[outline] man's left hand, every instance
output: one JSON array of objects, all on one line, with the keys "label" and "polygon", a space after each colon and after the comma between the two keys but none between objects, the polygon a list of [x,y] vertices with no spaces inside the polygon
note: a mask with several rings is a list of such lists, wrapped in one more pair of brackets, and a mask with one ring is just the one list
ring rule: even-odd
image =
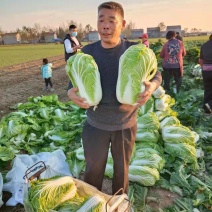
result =
[{"label": "man's left hand", "polygon": [[137,102],[140,106],[145,104],[151,96],[153,92],[154,92],[156,88],[156,84],[155,82],[145,81],[144,80],[145,89],[146,90],[138,95],[138,99]]}]

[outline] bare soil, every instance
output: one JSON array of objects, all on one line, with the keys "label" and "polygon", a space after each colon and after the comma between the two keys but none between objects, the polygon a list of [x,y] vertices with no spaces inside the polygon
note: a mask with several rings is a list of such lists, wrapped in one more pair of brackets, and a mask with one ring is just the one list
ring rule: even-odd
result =
[{"label": "bare soil", "polygon": [[[18,103],[23,103],[27,102],[28,97],[33,96],[47,95],[51,93],[50,91],[44,91],[44,82],[41,76],[39,66],[43,65],[41,60],[37,60],[32,62],[1,68],[0,69],[0,119],[5,115],[13,111],[10,107]],[[67,94],[67,87],[69,80],[65,71],[65,66],[64,55],[48,58],[50,62],[52,62],[54,66],[52,80],[54,88],[54,93],[58,95],[60,101],[65,102],[69,101]],[[176,195],[170,192],[163,189],[151,189],[150,191],[158,194],[161,198],[161,202],[148,202],[149,205],[154,208],[154,211],[159,211],[158,208],[163,208],[173,203],[174,198],[176,198]],[[25,211],[22,205],[18,203],[18,205],[14,207],[10,207],[3,205],[0,209],[1,212],[23,212]],[[112,182],[109,178],[105,178],[103,184],[103,192],[111,195],[111,188]],[[4,204],[11,196],[11,194],[7,192],[3,192],[3,198]]]},{"label": "bare soil", "polygon": [[[26,63],[7,67],[0,69],[0,118],[11,111],[9,107],[15,104],[22,102],[22,103],[27,102],[28,97],[33,96],[47,95],[51,93],[43,90],[44,86],[44,81],[41,77],[39,66],[43,65],[41,60],[37,60],[30,62]],[[52,62],[54,66],[52,80],[55,91],[53,92],[59,96],[59,100],[64,102],[68,101],[67,94],[67,86],[69,81],[67,75],[65,71],[65,66],[64,55],[48,58],[50,62]]]}]

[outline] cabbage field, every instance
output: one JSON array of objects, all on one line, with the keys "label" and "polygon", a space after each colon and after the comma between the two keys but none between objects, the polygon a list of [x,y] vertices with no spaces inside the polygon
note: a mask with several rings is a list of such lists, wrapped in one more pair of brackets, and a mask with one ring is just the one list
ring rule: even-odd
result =
[{"label": "cabbage field", "polygon": [[[185,41],[185,47],[188,53],[184,59],[184,67],[185,73],[183,78],[182,91],[178,94],[172,92],[166,93],[162,86],[157,89],[147,103],[139,109],[137,121],[138,121],[138,129],[136,137],[136,143],[131,160],[129,170],[129,176],[130,184],[128,196],[135,211],[186,212],[203,212],[212,211],[212,116],[206,116],[202,110],[203,92],[203,82],[201,74],[201,68],[198,64],[199,53],[201,44],[205,41]],[[47,95],[29,96],[27,102],[18,102],[14,105],[12,105],[13,111],[5,115],[0,122],[0,171],[5,182],[10,180],[7,175],[11,167],[11,162],[17,154],[36,154],[42,152],[52,152],[59,149],[65,153],[70,170],[74,177],[79,178],[83,173],[85,166],[81,136],[82,126],[86,118],[85,110],[81,109],[69,102],[65,101],[61,101],[59,96],[56,93]],[[164,189],[170,191],[174,198],[171,206],[161,207],[163,200],[157,193],[157,189]],[[154,51],[158,60],[158,68],[162,71],[159,54],[163,44],[160,40],[151,44],[150,48]],[[105,174],[105,178],[111,179],[113,175],[113,162],[111,154],[109,152]],[[153,210],[153,204],[157,206]],[[153,188],[155,192],[151,192]]]}]

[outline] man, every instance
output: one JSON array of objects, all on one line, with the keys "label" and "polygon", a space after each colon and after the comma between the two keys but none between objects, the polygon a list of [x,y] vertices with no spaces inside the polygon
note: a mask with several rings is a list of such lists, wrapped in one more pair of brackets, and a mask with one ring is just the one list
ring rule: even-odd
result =
[{"label": "man", "polygon": [[143,34],[143,35],[138,38],[141,39],[142,39],[142,44],[147,45],[145,46],[149,48],[148,34],[147,36],[147,34]]},{"label": "man", "polygon": [[181,40],[179,41],[183,41],[183,39],[179,34],[179,32],[176,32],[176,39]]},{"label": "man", "polygon": [[69,32],[64,39],[65,58],[65,62],[66,61],[68,60],[70,56],[74,55],[77,51],[77,50],[82,48],[81,44],[76,37],[77,35],[77,27],[74,25],[70,25],[69,28]]},{"label": "man", "polygon": [[200,57],[199,62],[202,67],[202,72],[204,88],[204,96],[203,107],[206,114],[206,115],[208,114],[212,115],[212,34],[211,34],[208,41],[201,46]]},{"label": "man", "polygon": [[86,46],[81,50],[85,53],[92,55],[98,66],[101,78],[101,83],[103,94],[102,100],[100,102],[97,109],[93,112],[93,108],[89,108],[89,104],[83,103],[86,100],[76,95],[78,88],[70,88],[68,91],[68,97],[76,104],[80,107],[87,109],[87,120],[84,126],[82,134],[83,145],[86,164],[86,168],[84,177],[84,181],[96,187],[101,190],[102,186],[109,148],[110,148],[114,163],[114,170],[112,190],[113,195],[122,187],[127,194],[128,186],[128,171],[137,129],[136,119],[137,115],[137,110],[139,106],[145,104],[153,92],[161,83],[161,76],[158,71],[156,75],[151,81],[145,81],[146,90],[142,93],[138,95],[138,106],[125,105],[119,103],[116,97],[116,86],[118,75],[119,58],[129,46],[137,44],[138,43],[126,41],[120,38],[121,30],[125,27],[124,12],[122,7],[119,3],[113,2],[104,2],[98,8],[98,16],[97,27],[101,40]]}]

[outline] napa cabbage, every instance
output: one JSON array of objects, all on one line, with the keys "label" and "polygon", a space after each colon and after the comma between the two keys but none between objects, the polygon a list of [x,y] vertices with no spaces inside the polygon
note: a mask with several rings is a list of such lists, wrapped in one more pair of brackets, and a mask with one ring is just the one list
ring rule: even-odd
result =
[{"label": "napa cabbage", "polygon": [[136,105],[137,97],[137,95],[145,90],[145,88],[144,81],[148,81],[152,79],[155,74],[157,70],[157,60],[155,55],[153,51],[149,48],[142,44],[138,44],[132,46],[128,48],[120,58],[119,63],[119,70],[116,91],[116,95],[119,102],[123,104]]},{"label": "napa cabbage", "polygon": [[160,86],[152,93],[154,94],[152,94],[154,98],[162,98],[165,93],[165,91],[163,87],[161,86]]},{"label": "napa cabbage", "polygon": [[153,186],[158,179],[159,181],[159,173],[157,169],[148,167],[149,166],[142,166],[130,165],[129,168],[129,180],[135,182],[137,182],[145,186]]},{"label": "napa cabbage", "polygon": [[67,153],[67,158],[66,160],[69,166],[69,169],[73,176],[74,177],[79,178],[80,174],[82,171],[82,169],[83,171],[85,166],[85,162],[86,161],[77,159],[76,155],[76,151],[72,151],[74,152]]},{"label": "napa cabbage", "polygon": [[79,96],[86,99],[85,102],[91,106],[95,106],[98,105],[102,97],[102,91],[99,72],[98,67],[95,61],[91,55],[85,54],[81,52],[76,54],[68,59],[66,67],[66,71],[74,87],[78,87],[79,92]]},{"label": "napa cabbage", "polygon": [[151,96],[145,104],[141,106],[140,107],[138,111],[138,116],[140,116],[144,115],[149,112],[153,112],[154,110],[154,98]]},{"label": "napa cabbage", "polygon": [[15,156],[15,154],[13,150],[7,147],[1,146],[0,147],[0,162],[2,160],[3,161],[7,161],[12,160]]},{"label": "napa cabbage", "polygon": [[136,141],[141,142],[158,142],[158,141],[160,137],[158,130],[153,130],[149,129],[151,130],[145,129],[138,129],[137,133],[136,134]]},{"label": "napa cabbage", "polygon": [[177,112],[172,110],[172,109],[168,107],[165,111],[156,111],[155,113],[157,116],[159,120],[160,121],[161,121],[166,117],[171,116],[175,116],[175,117],[179,114]]},{"label": "napa cabbage", "polygon": [[160,125],[159,120],[158,122],[158,117],[156,116],[154,112],[150,112],[146,114],[137,118],[137,128],[140,129],[147,129],[158,130]]},{"label": "napa cabbage", "polygon": [[173,157],[178,157],[180,158],[184,161],[188,163],[192,163],[196,166],[194,167],[198,167],[197,161],[196,150],[194,146],[184,143],[165,143],[164,146],[164,151]]},{"label": "napa cabbage", "polygon": [[188,128],[183,126],[167,126],[162,129],[162,137],[164,141],[171,143],[183,143],[195,146],[196,136],[196,134]]},{"label": "napa cabbage", "polygon": [[165,164],[165,160],[157,154],[152,153],[154,154],[152,154],[144,151],[143,152],[139,152],[141,153],[136,155],[135,156],[132,161],[130,165],[145,166],[152,167],[150,168],[155,168],[159,170],[163,170],[161,169],[163,168]]},{"label": "napa cabbage", "polygon": [[34,211],[38,211],[47,212],[51,209],[53,209],[59,205],[60,204],[68,200],[73,198],[76,194],[77,188],[72,178],[68,176],[65,176],[65,177],[45,179],[42,179],[30,182],[29,194],[28,195],[30,204],[34,210]]},{"label": "napa cabbage", "polygon": [[174,116],[169,116],[171,117],[167,117],[160,122],[160,129],[161,129],[167,126],[180,126],[181,125],[179,119]]},{"label": "napa cabbage", "polygon": [[164,94],[161,98],[157,99],[155,99],[155,109],[160,111],[164,111],[169,107],[173,106],[175,103],[175,99],[173,98],[171,98],[171,96],[167,94]]},{"label": "napa cabbage", "polygon": [[[106,212],[106,200],[98,195],[94,195],[96,196],[91,196],[82,206],[79,210],[76,211],[78,212],[97,212],[99,211]],[[107,205],[107,212],[109,208]]]}]

